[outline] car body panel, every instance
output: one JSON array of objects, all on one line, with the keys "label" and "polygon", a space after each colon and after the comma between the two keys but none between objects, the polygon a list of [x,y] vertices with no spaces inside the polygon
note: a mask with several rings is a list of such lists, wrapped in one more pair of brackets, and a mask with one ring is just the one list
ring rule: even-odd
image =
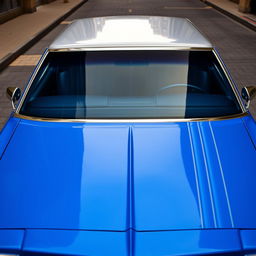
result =
[{"label": "car body panel", "polygon": [[14,251],[21,250],[24,239],[24,230],[10,230],[0,229],[0,249],[3,250],[9,250]]},{"label": "car body panel", "polygon": [[150,124],[96,124],[39,122],[26,120],[21,120],[0,162],[0,185],[1,189],[0,202],[2,209],[0,213],[0,228],[29,228],[107,230],[123,231],[131,228],[139,231],[154,230],[171,230],[209,228],[256,228],[256,208],[253,203],[255,196],[254,161],[244,161],[244,159],[255,159],[256,151],[242,119],[238,118],[224,121]]},{"label": "car body panel", "polygon": [[240,233],[241,241],[243,245],[243,248],[246,250],[255,250],[256,248],[256,230],[241,230]]},{"label": "car body panel", "polygon": [[20,120],[21,119],[13,118],[11,116],[2,130],[0,134],[1,139],[0,142],[0,160],[5,150],[6,149],[9,142],[17,127]]},{"label": "car body panel", "polygon": [[126,232],[122,232],[82,231],[41,230],[28,230],[26,236],[24,243],[24,251],[36,253],[35,252],[56,254],[81,255],[90,255],[99,256],[104,255],[109,256],[118,255],[127,256],[131,255],[142,256],[187,255],[194,255],[214,253],[239,252],[242,250],[239,238],[239,230],[199,230],[150,232],[136,232],[131,230]]},{"label": "car body panel", "polygon": [[247,129],[248,133],[251,138],[252,141],[255,146],[256,149],[256,129],[255,127],[256,123],[254,119],[249,116],[244,118],[243,119],[243,120]]},{"label": "car body panel", "polygon": [[148,232],[137,232],[133,230],[123,231],[125,232],[97,231],[71,230],[56,230],[36,229],[17,230],[0,229],[0,251],[11,252],[23,251],[25,256],[28,253],[40,253],[64,255],[88,255],[101,256],[103,252],[105,256],[122,255],[134,255],[139,256],[150,255],[154,256],[173,255],[186,255],[218,253],[231,253],[233,255],[244,250],[251,251],[256,250],[256,239],[255,241],[256,230],[217,229],[207,230],[195,230]]}]

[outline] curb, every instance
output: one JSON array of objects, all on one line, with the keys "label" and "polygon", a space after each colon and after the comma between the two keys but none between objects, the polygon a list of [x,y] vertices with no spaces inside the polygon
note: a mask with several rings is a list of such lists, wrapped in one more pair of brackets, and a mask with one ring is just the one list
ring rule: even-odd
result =
[{"label": "curb", "polygon": [[200,0],[204,3],[212,7],[222,13],[226,15],[243,25],[251,29],[256,32],[256,26],[255,26],[249,22],[244,19],[237,16],[231,13],[226,10],[225,10],[218,6],[206,0]]},{"label": "curb", "polygon": [[39,32],[26,42],[20,46],[13,52],[10,53],[0,60],[0,72],[2,71],[12,62],[19,56],[29,49],[30,48],[42,38],[46,35],[64,20],[79,8],[86,2],[88,1],[86,0],[82,0],[79,4],[75,6],[66,13],[54,21],[48,26]]}]

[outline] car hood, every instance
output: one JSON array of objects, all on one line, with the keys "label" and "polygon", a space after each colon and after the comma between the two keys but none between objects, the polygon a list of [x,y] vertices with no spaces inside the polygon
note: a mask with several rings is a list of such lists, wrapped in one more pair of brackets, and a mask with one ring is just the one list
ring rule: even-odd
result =
[{"label": "car hood", "polygon": [[255,199],[256,195],[255,164],[256,150],[243,119],[231,119],[222,121],[169,123],[125,124],[101,124],[59,123],[20,120],[7,145],[2,151],[0,163],[0,206],[0,228],[25,228],[64,229],[102,231],[125,231],[130,229],[138,231],[160,231],[188,229],[235,228],[256,228],[256,212]]},{"label": "car hood", "polygon": [[256,249],[255,240],[256,230],[218,229],[214,229],[163,231],[157,231],[137,232],[131,229],[123,232],[109,231],[62,230],[37,229],[15,230],[0,230],[0,249],[7,251],[18,252],[25,256],[38,255],[67,255],[110,256],[161,256],[174,255],[178,256],[207,255],[230,255],[235,256],[248,255],[248,250],[252,251]]}]

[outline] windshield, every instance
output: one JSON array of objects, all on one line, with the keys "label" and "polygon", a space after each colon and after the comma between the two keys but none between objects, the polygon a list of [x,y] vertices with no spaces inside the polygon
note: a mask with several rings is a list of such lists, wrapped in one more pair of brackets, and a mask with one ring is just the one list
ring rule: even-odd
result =
[{"label": "windshield", "polygon": [[90,119],[117,119],[170,118],[198,118],[223,116],[241,113],[241,110],[229,83],[213,53],[209,51],[150,51],[100,51],[78,52],[50,52],[46,58],[35,78],[20,110],[20,114],[37,117],[53,118]]}]

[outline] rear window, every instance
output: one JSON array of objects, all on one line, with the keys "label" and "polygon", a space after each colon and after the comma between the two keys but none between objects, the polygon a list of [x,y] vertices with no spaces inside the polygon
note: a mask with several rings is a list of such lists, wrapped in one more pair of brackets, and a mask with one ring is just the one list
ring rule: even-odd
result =
[{"label": "rear window", "polygon": [[117,119],[192,118],[215,117],[224,116],[241,113],[241,110],[231,87],[214,54],[210,51],[91,51],[87,52],[50,52],[43,63],[32,84],[20,110],[20,114],[37,117],[52,118],[91,119]]}]

